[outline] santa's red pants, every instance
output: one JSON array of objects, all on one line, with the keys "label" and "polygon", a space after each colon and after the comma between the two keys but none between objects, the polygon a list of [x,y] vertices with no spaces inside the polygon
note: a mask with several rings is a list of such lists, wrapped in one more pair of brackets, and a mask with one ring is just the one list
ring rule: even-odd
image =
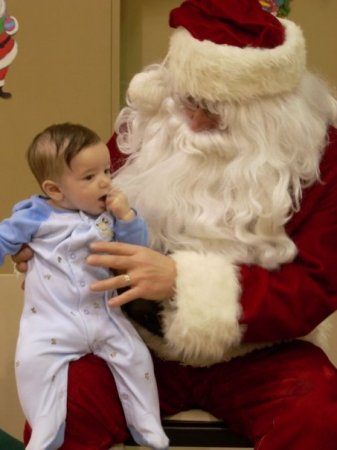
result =
[{"label": "santa's red pants", "polygon": [[[256,351],[228,362],[215,365],[209,368],[193,368],[170,362],[154,359],[163,416],[192,408],[203,409],[222,419],[234,429],[250,437],[258,450],[337,450],[337,371],[321,350],[311,344],[298,341]],[[61,450],[106,450],[109,446],[123,441],[126,436],[126,425],[112,376],[105,363],[91,354],[71,364],[69,378],[68,411],[65,442]],[[25,441],[29,438],[28,425],[25,430]]]}]

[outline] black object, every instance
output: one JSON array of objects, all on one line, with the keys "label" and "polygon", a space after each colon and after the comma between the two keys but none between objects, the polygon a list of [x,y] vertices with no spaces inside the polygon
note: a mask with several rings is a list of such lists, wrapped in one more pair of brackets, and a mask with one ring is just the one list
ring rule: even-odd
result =
[{"label": "black object", "polygon": [[[246,438],[232,431],[221,421],[204,421],[172,419],[162,419],[163,427],[170,440],[170,447],[189,447],[193,448],[204,447],[212,447],[227,448],[231,447],[236,448],[253,448],[252,443]],[[138,446],[130,436],[124,444],[128,446]]]},{"label": "black object", "polygon": [[150,301],[141,299],[137,299],[123,305],[122,308],[128,317],[152,333],[158,336],[163,337],[162,329],[161,324],[160,315],[162,308],[161,303],[156,301]]}]

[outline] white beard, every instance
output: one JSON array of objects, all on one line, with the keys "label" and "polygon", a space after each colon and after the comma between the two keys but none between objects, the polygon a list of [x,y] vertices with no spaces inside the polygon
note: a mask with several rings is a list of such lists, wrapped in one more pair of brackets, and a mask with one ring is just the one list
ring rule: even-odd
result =
[{"label": "white beard", "polygon": [[170,97],[165,100],[160,111],[151,120],[127,107],[122,113],[120,122],[128,120],[133,133],[121,135],[119,142],[121,150],[130,154],[129,163],[118,172],[114,182],[129,195],[130,202],[146,220],[150,229],[152,247],[164,252],[173,252],[179,249],[192,250],[199,252],[211,251],[224,254],[235,263],[255,263],[271,269],[293,259],[297,249],[285,232],[284,225],[299,206],[303,185],[310,185],[318,179],[320,157],[324,146],[329,112],[321,119],[322,114],[314,114],[312,106],[302,95],[297,94],[274,100],[266,100],[246,106],[227,106],[221,109],[222,125],[221,130],[196,133],[190,130],[182,113]]}]

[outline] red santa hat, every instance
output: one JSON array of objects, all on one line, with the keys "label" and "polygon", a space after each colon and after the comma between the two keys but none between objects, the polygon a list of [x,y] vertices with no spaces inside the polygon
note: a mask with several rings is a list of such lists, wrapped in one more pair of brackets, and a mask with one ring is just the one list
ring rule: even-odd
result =
[{"label": "red santa hat", "polygon": [[[190,96],[211,101],[245,102],[263,96],[277,95],[291,91],[297,86],[306,66],[306,54],[305,41],[301,30],[293,21],[278,18],[263,9],[259,0],[187,0],[171,11],[169,23],[174,28],[165,64],[169,70],[174,92],[183,97]],[[168,87],[166,83],[159,83],[160,75],[154,71],[132,80],[129,93],[140,103],[142,97],[150,109],[150,99],[155,107],[160,105],[160,93],[166,94]]]},{"label": "red santa hat", "polygon": [[290,20],[278,18],[263,10],[258,0],[188,0],[170,12],[170,26],[175,29],[171,38],[167,62],[172,78],[175,91],[181,95],[215,101],[224,101],[243,102],[258,97],[285,93],[291,91],[298,83],[305,69],[306,59],[305,43],[301,29]]}]

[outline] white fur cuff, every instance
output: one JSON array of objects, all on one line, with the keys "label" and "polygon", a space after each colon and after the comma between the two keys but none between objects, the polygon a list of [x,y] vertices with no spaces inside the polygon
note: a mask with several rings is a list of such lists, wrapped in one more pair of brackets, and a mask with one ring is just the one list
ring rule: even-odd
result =
[{"label": "white fur cuff", "polygon": [[176,298],[173,305],[165,307],[163,314],[164,335],[172,353],[180,356],[181,361],[193,365],[208,365],[226,359],[226,353],[239,344],[243,331],[240,326],[239,319],[241,311],[239,299],[240,295],[240,288],[236,268],[222,256],[211,253],[207,254],[200,254],[190,251],[182,251],[171,255],[177,265]]},{"label": "white fur cuff", "polygon": [[305,42],[301,29],[292,21],[285,19],[280,20],[285,29],[285,43],[272,49],[247,47],[242,48],[224,44],[220,45],[207,40],[201,41],[195,38],[185,29],[181,27],[175,30],[171,37],[168,58],[168,66],[171,73],[175,91],[182,96],[192,96],[198,99],[202,98],[211,101],[225,101],[236,102],[247,101],[264,96],[281,94],[293,90],[297,85],[305,70],[306,58]]}]

